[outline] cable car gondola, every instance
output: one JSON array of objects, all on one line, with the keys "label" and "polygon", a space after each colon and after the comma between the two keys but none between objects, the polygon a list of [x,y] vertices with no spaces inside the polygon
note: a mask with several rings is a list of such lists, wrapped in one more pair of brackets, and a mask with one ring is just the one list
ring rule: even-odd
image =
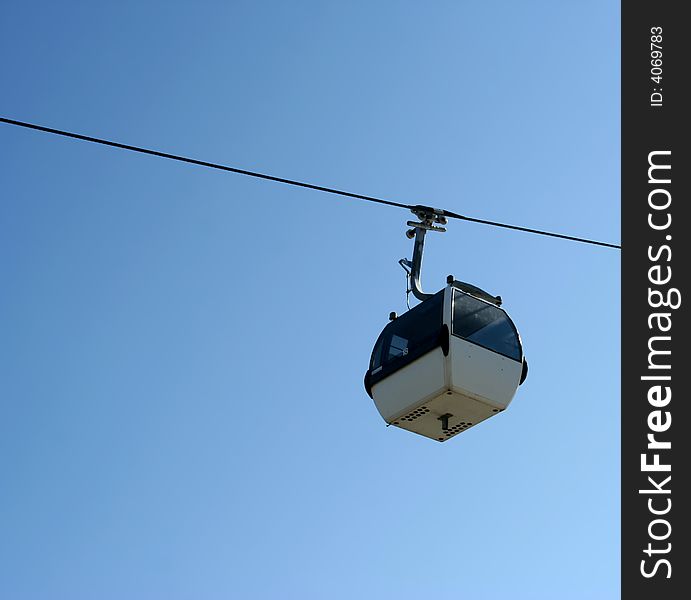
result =
[{"label": "cable car gondola", "polygon": [[409,270],[412,292],[422,302],[399,317],[392,313],[388,324],[377,338],[365,378],[365,387],[382,417],[387,423],[441,442],[445,441],[505,409],[527,376],[527,364],[523,352],[520,335],[508,314],[501,308],[502,300],[472,285],[447,277],[447,287],[433,295],[421,292],[419,280],[425,231],[445,231],[436,224],[446,224],[439,211],[425,207],[415,207],[420,222],[407,222],[412,227],[407,236],[416,238],[413,261],[402,260],[401,264]]}]

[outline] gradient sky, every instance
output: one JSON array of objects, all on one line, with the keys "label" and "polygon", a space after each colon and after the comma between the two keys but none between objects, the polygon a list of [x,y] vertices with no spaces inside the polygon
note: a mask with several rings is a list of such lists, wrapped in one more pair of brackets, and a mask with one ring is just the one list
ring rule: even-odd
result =
[{"label": "gradient sky", "polygon": [[[361,384],[372,347],[391,310],[405,311],[405,276],[397,261],[413,252],[405,233],[407,212],[0,125],[0,597],[10,600],[233,599],[606,599],[619,597],[620,252],[457,221],[428,238],[422,280],[428,292],[443,288],[447,273],[501,295],[522,336],[531,373],[507,411],[442,445],[384,424]],[[506,2],[5,2],[0,27],[2,116],[409,203],[439,206],[471,216],[619,243],[619,2]]]}]

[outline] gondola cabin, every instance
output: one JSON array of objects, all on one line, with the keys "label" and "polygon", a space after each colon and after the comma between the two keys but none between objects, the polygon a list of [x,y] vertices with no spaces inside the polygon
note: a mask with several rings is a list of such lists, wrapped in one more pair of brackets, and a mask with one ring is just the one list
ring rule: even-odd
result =
[{"label": "gondola cabin", "polygon": [[502,411],[508,406],[527,374],[527,368],[518,331],[506,312],[500,307],[501,299],[490,295],[476,287],[450,279],[448,286],[399,317],[392,314],[392,320],[384,329],[376,342],[365,378],[365,387],[383,418],[387,423],[442,442]]}]

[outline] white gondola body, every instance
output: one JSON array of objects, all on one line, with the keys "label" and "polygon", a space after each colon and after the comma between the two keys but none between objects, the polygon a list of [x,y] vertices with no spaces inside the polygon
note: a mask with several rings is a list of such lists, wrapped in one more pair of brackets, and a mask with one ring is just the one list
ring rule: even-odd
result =
[{"label": "white gondola body", "polygon": [[[502,411],[509,405],[525,375],[524,359],[518,333],[506,312],[460,290],[450,284],[443,292],[442,324],[449,344],[440,344],[376,382],[377,368],[367,373],[375,376],[369,392],[380,414],[387,423],[442,442]],[[514,332],[507,355],[464,338],[456,334],[459,328],[454,321],[454,302],[469,302],[485,311],[501,317],[504,334],[508,331],[508,323]],[[461,321],[457,306],[456,319]],[[401,355],[408,350],[403,348]]]}]

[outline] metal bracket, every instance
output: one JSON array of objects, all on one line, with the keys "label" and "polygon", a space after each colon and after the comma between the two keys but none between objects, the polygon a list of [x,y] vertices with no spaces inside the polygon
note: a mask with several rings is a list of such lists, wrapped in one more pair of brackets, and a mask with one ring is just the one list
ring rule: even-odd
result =
[{"label": "metal bracket", "polygon": [[453,415],[449,413],[447,413],[437,418],[439,419],[436,419],[442,422],[441,423],[442,431],[447,431],[449,427],[449,420]]},{"label": "metal bracket", "polygon": [[414,248],[412,262],[404,258],[398,262],[410,274],[411,290],[417,299],[423,301],[431,297],[433,295],[422,292],[420,281],[425,236],[427,231],[445,232],[446,230],[442,225],[447,225],[447,217],[442,209],[437,209],[420,205],[411,208],[411,212],[418,218],[418,221],[408,221],[407,225],[413,228],[406,232],[406,236],[410,239],[415,238]]}]

